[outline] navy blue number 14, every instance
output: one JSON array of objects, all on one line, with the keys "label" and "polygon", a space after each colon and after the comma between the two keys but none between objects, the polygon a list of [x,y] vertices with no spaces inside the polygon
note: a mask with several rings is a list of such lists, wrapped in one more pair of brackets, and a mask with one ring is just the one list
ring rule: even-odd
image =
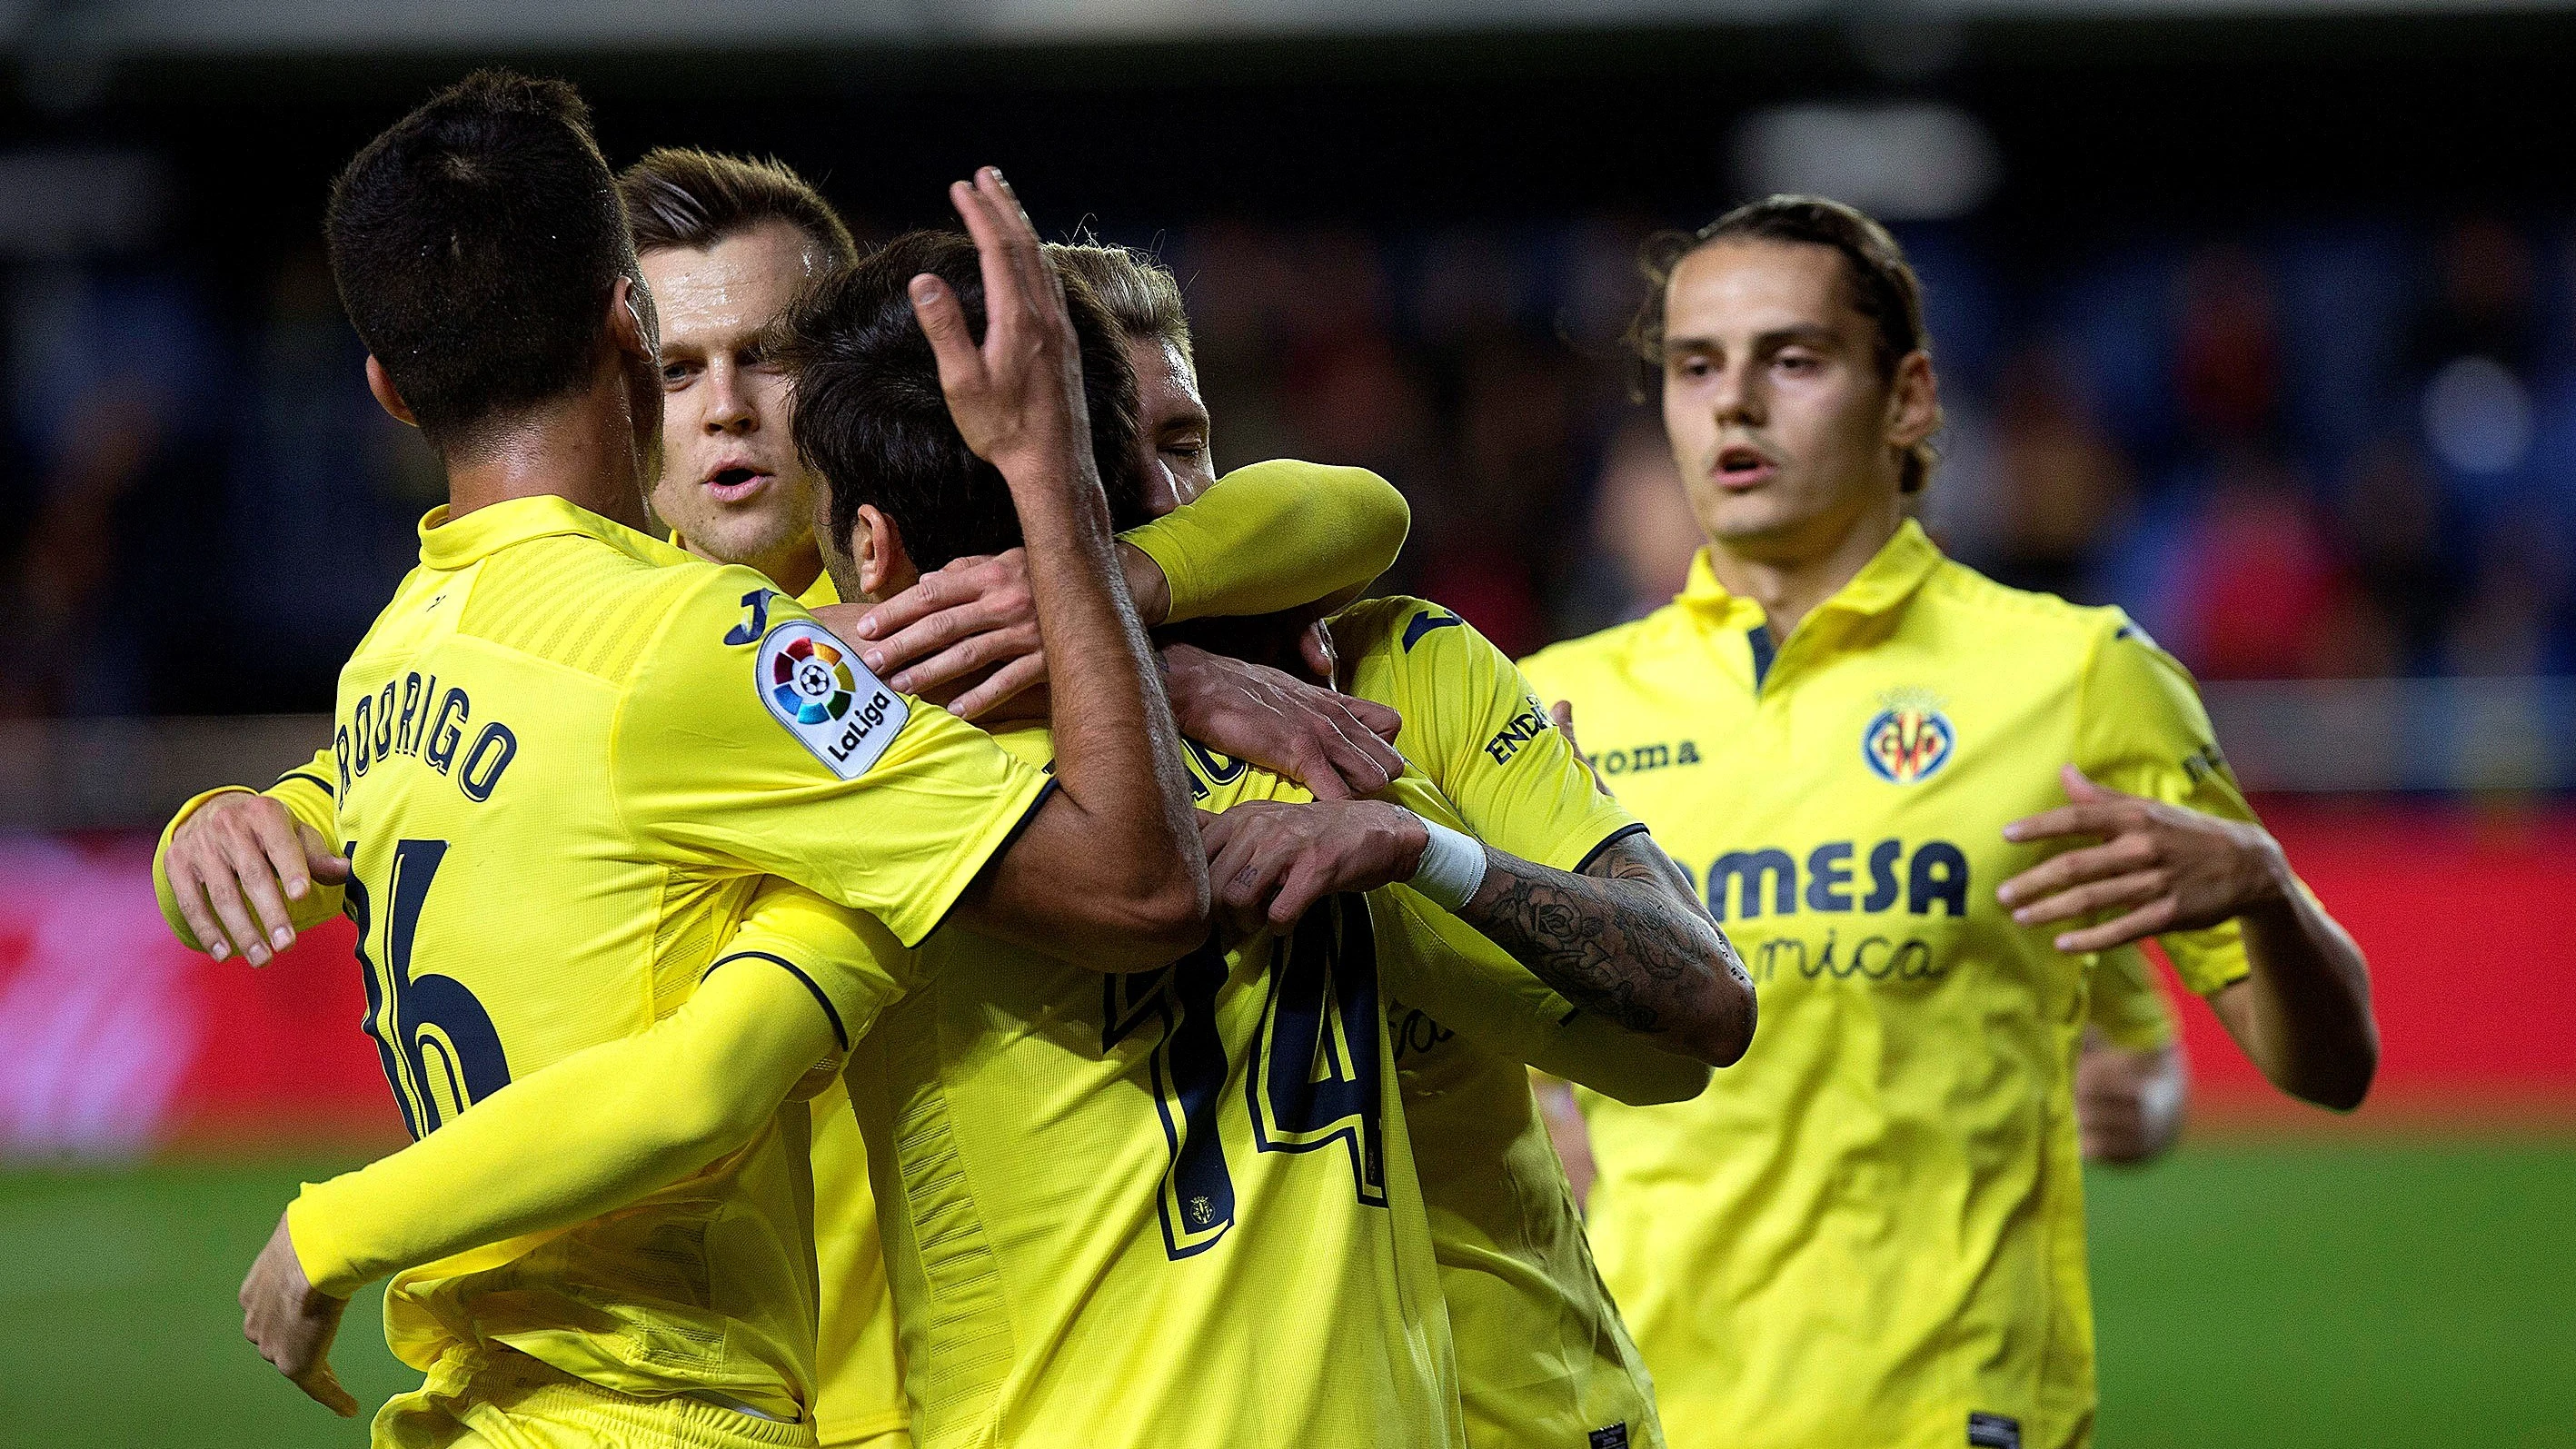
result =
[{"label": "navy blue number 14", "polygon": [[[1256,1151],[1301,1153],[1340,1147],[1347,1152],[1359,1202],[1376,1207],[1386,1204],[1382,1127],[1381,1032],[1374,949],[1364,902],[1348,895],[1311,910],[1290,937],[1271,942],[1265,1006],[1245,1074],[1245,1097]],[[1235,1187],[1216,1122],[1230,1070],[1216,1018],[1217,997],[1230,976],[1226,955],[1213,941],[1161,971],[1105,976],[1104,1052],[1150,1022],[1163,1029],[1148,1062],[1171,1160],[1160,1189],[1160,1215],[1169,1257],[1187,1258],[1212,1246],[1236,1221]]]}]

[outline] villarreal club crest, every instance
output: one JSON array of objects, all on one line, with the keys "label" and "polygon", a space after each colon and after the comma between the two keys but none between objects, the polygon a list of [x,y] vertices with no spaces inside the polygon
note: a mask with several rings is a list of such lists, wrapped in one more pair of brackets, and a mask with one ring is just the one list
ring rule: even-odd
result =
[{"label": "villarreal club crest", "polygon": [[1863,755],[1873,772],[1888,782],[1903,785],[1924,781],[1944,767],[1956,751],[1956,731],[1934,697],[1915,691],[1897,691],[1881,699],[1882,708],[1868,723],[1863,732]]}]

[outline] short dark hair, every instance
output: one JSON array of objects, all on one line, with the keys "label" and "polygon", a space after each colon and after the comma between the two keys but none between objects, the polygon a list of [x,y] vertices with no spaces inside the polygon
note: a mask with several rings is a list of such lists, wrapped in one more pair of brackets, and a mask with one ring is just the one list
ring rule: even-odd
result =
[{"label": "short dark hair", "polygon": [[[1628,331],[1628,342],[1647,370],[1639,377],[1639,397],[1663,367],[1665,299],[1671,277],[1684,258],[1715,242],[1744,239],[1821,246],[1843,257],[1852,307],[1875,326],[1875,362],[1882,378],[1892,379],[1899,361],[1914,351],[1930,352],[1919,280],[1896,239],[1876,220],[1846,203],[1813,196],[1775,195],[1735,208],[1695,232],[1666,231],[1650,237],[1641,250],[1638,266],[1650,289]],[[1921,490],[1938,457],[1928,438],[1911,449],[1901,463],[1900,486],[1907,494]]]},{"label": "short dark hair", "polygon": [[[908,292],[909,279],[926,272],[945,280],[963,306],[972,333],[980,340],[985,324],[980,264],[972,241],[955,232],[916,230],[808,288],[772,328],[767,346],[796,380],[792,433],[801,456],[830,489],[829,525],[835,549],[845,546],[860,506],[875,505],[899,528],[912,562],[926,573],[962,556],[1001,552],[1023,542],[1018,518],[1000,471],[970,451],[947,408],[930,345],[916,318]],[[1115,528],[1132,528],[1147,517],[1134,453],[1141,428],[1137,386],[1119,327],[1079,275],[1065,275],[1064,288],[1080,355],[1093,453]]]},{"label": "short dark hair", "polygon": [[851,230],[821,193],[793,169],[777,159],[757,160],[689,148],[664,147],[651,150],[618,177],[638,251],[672,248],[704,249],[768,221],[780,221],[793,226],[824,253],[829,267],[847,267],[858,259]]},{"label": "short dark hair", "polygon": [[333,275],[350,321],[434,447],[472,449],[502,420],[580,385],[595,363],[613,283],[628,276],[648,340],[655,332],[652,312],[613,178],[590,132],[586,105],[569,83],[487,68],[440,92],[371,141],[340,174],[332,188],[325,229]]},{"label": "short dark hair", "polygon": [[1049,244],[1045,248],[1065,274],[1081,276],[1099,297],[1121,331],[1130,338],[1156,340],[1175,346],[1185,360],[1194,362],[1191,329],[1180,284],[1171,270],[1155,257],[1129,248],[1096,242]]}]

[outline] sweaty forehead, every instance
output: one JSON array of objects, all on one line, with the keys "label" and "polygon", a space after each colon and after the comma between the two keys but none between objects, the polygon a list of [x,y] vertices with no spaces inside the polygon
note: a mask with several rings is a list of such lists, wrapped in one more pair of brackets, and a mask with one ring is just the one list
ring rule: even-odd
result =
[{"label": "sweaty forehead", "polygon": [[1148,432],[1178,417],[1204,415],[1205,408],[1199,397],[1193,370],[1176,345],[1159,338],[1129,337],[1126,348],[1138,382],[1142,420]]},{"label": "sweaty forehead", "polygon": [[1664,332],[1668,339],[1736,340],[1789,331],[1819,331],[1846,338],[1867,333],[1868,323],[1851,304],[1845,258],[1837,251],[1822,245],[1748,238],[1723,241],[1697,248],[1678,264],[1667,287]]},{"label": "sweaty forehead", "polygon": [[664,351],[739,342],[759,332],[784,308],[804,281],[810,258],[799,233],[784,223],[769,223],[722,238],[710,248],[655,248],[638,257],[659,313]]}]

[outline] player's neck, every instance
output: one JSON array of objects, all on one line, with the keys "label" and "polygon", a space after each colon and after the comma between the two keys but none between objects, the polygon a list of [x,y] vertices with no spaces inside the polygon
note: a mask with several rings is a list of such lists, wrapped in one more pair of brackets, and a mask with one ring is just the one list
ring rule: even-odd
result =
[{"label": "player's neck", "polygon": [[449,462],[449,517],[461,517],[481,507],[517,498],[556,495],[613,521],[643,531],[649,524],[633,414],[623,387],[594,386],[533,407],[470,459]]},{"label": "player's neck", "polygon": [[771,556],[743,561],[768,578],[787,594],[802,597],[823,573],[823,563],[818,549],[809,535],[806,539]]},{"label": "player's neck", "polygon": [[1906,517],[1901,494],[1891,493],[1861,509],[1839,528],[1786,547],[1750,545],[1744,542],[1712,538],[1709,558],[1713,575],[1730,594],[1752,599],[1763,608],[1774,644],[1784,644],[1805,617],[1855,578],[1895,535]]}]

